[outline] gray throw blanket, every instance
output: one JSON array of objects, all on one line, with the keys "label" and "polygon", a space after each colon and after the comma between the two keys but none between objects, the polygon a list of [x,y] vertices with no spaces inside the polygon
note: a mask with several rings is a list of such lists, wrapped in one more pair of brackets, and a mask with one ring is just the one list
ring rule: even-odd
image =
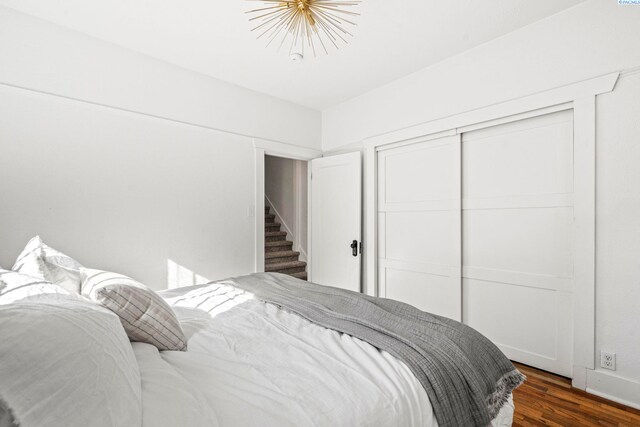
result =
[{"label": "gray throw blanket", "polygon": [[472,328],[453,320],[421,311],[410,305],[392,300],[374,297],[336,288],[317,285],[277,273],[262,273],[230,279],[231,283],[238,288],[251,293],[259,300],[270,303],[297,314],[316,324],[360,339],[396,357],[407,365],[425,389],[432,405],[436,419],[440,427],[488,426],[508,398],[511,391],[520,385],[525,378],[493,343]]}]

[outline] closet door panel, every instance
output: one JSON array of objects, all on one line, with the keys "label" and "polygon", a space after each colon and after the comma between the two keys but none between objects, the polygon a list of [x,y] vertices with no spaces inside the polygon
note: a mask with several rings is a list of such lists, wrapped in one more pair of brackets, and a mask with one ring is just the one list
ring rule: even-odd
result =
[{"label": "closet door panel", "polygon": [[[570,306],[571,302],[571,294],[566,292],[552,291],[530,287],[515,287],[508,284],[470,279],[463,279],[463,316],[466,323],[481,331],[498,346],[510,359],[523,362],[534,360],[537,367],[570,376],[572,369],[571,362],[572,342],[564,338],[571,333],[572,323]],[[535,324],[530,323],[535,319]]]},{"label": "closet door panel", "polygon": [[381,295],[409,303],[423,310],[461,321],[461,166],[460,137],[458,135],[380,151],[378,155],[378,242],[379,290]]},{"label": "closet door panel", "polygon": [[463,219],[464,240],[463,249],[464,267],[468,267],[519,272],[525,274],[531,274],[560,277],[571,277],[573,268],[572,251],[572,239],[573,207],[549,207],[543,208],[492,209],[466,210]]},{"label": "closet door panel", "polygon": [[572,376],[572,295],[574,279],[573,134],[573,116],[570,110],[509,123],[467,133],[462,136],[463,168],[462,234],[463,238],[463,320],[495,342],[505,354],[514,360],[567,376]]},{"label": "closet door panel", "polygon": [[512,196],[561,194],[573,192],[573,162],[572,115],[569,110],[468,133],[464,135],[463,162],[464,166],[463,179],[464,199],[486,198],[503,198]]},{"label": "closet door panel", "polygon": [[455,229],[461,227],[455,216],[448,211],[420,211],[418,212],[387,212],[386,217],[386,255],[387,259],[445,265],[450,264],[452,257],[456,256],[460,242],[453,241],[451,236]]},{"label": "closet door panel", "polygon": [[386,297],[397,300],[407,302],[424,311],[433,313],[436,312],[456,312],[460,306],[460,301],[452,298],[450,293],[451,281],[450,277],[426,273],[386,267],[386,283],[387,293]]},{"label": "closet door panel", "polygon": [[459,147],[443,141],[429,142],[429,143],[412,145],[390,150],[382,153],[385,163],[383,180],[384,184],[384,191],[379,200],[386,204],[409,204],[417,202],[459,199],[459,161]]}]

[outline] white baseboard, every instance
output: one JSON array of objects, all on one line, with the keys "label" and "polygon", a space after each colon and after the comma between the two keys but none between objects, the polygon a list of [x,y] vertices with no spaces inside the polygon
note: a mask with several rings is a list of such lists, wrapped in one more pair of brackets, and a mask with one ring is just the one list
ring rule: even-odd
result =
[{"label": "white baseboard", "polygon": [[587,370],[587,384],[586,391],[593,394],[640,410],[640,382],[638,382],[617,376],[614,374],[599,370]]},{"label": "white baseboard", "polygon": [[573,366],[572,385],[574,387],[582,390],[586,390],[587,384],[587,368],[579,366]]}]

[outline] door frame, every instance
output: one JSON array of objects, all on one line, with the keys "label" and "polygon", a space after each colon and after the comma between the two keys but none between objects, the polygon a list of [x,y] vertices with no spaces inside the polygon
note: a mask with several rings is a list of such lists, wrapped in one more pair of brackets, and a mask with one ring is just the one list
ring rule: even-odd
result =
[{"label": "door frame", "polygon": [[[315,158],[322,157],[322,152],[319,150],[312,149],[279,142],[253,138],[254,154],[254,175],[255,179],[254,194],[254,206],[249,210],[253,213],[255,222],[254,235],[255,246],[254,249],[254,272],[265,272],[265,237],[264,233],[265,227],[264,213],[265,203],[265,156],[267,155],[295,160],[309,161]],[[311,224],[311,210],[308,208],[307,223],[308,230]],[[307,262],[310,270],[310,251],[307,251]],[[307,183],[309,196],[311,187],[310,179]]]},{"label": "door frame", "polygon": [[596,123],[596,96],[613,90],[620,74],[616,72],[602,76],[504,102],[367,138],[362,142],[365,149],[365,205],[366,225],[365,242],[369,242],[366,249],[366,292],[370,295],[380,295],[378,272],[378,199],[378,151],[390,148],[457,134],[563,110],[572,109],[574,124],[574,209],[575,215],[574,260],[573,327],[573,386],[582,389],[586,389],[587,371],[595,369],[595,163]]}]

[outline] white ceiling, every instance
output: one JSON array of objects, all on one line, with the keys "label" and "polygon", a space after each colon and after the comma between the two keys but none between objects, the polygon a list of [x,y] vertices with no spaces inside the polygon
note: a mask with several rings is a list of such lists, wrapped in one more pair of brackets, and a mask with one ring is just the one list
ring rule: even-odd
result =
[{"label": "white ceiling", "polygon": [[267,49],[263,40],[256,40],[245,12],[257,4],[242,0],[0,0],[0,4],[207,75],[316,109],[323,109],[377,87],[577,4],[583,0],[363,0],[354,37],[349,44],[314,58],[308,51],[302,63],[290,62],[286,47],[278,53],[273,45]]}]

